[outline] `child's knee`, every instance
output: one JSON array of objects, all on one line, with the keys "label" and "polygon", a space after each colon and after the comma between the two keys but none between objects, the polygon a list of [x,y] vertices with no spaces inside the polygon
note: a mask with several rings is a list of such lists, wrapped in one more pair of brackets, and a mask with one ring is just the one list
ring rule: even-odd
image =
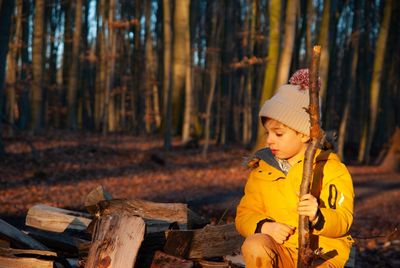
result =
[{"label": "child's knee", "polygon": [[260,257],[264,257],[262,258],[269,257],[274,258],[276,254],[275,249],[275,243],[273,240],[273,238],[267,235],[263,234],[255,234],[246,238],[242,246],[242,251],[243,255],[250,255]]}]

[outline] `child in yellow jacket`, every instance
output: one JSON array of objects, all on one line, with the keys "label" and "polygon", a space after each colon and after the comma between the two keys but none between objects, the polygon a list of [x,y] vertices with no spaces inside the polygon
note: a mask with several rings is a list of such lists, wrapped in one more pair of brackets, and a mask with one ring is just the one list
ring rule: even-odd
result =
[{"label": "child in yellow jacket", "polygon": [[312,190],[310,194],[299,197],[299,191],[302,178],[304,155],[309,139],[310,124],[307,109],[309,105],[308,78],[308,70],[304,69],[296,72],[290,80],[290,84],[281,86],[273,97],[264,103],[259,114],[266,132],[266,148],[256,152],[257,161],[253,163],[253,168],[245,187],[245,192],[237,208],[237,212],[235,221],[237,230],[246,238],[242,246],[242,252],[247,268],[256,267],[296,267],[298,250],[298,215],[308,216],[310,221],[311,247],[319,252],[313,263],[313,267],[343,267],[348,259],[351,246],[353,242],[349,232],[353,219],[353,205],[354,193],[351,176],[336,154],[330,151],[318,150],[314,162],[314,173]]}]

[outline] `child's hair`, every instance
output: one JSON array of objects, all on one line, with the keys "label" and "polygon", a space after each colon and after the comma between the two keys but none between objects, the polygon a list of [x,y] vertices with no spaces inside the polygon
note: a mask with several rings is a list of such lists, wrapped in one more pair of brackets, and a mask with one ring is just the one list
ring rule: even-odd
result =
[{"label": "child's hair", "polygon": [[310,120],[308,111],[309,103],[309,73],[308,69],[302,69],[295,72],[293,76],[290,78],[289,83],[279,87],[276,94],[262,105],[259,114],[261,120],[263,124],[267,119],[265,118],[270,118],[280,122],[290,128],[296,131],[304,134],[308,136],[310,135]]}]

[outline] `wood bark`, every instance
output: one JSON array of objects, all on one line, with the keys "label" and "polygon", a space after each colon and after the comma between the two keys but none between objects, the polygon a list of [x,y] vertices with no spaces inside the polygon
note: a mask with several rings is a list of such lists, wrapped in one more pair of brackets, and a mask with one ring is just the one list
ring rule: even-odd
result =
[{"label": "wood bark", "polygon": [[385,5],[383,19],[379,30],[379,34],[376,43],[375,55],[374,60],[372,76],[372,80],[370,86],[370,97],[369,110],[370,118],[369,122],[368,133],[365,146],[365,151],[364,153],[366,161],[369,162],[370,152],[372,145],[373,140],[375,133],[379,111],[378,110],[379,106],[380,94],[382,78],[383,66],[384,62],[390,23],[392,12],[392,0],[386,0]]},{"label": "wood bark", "polygon": [[205,124],[204,131],[205,135],[204,140],[204,144],[202,152],[203,157],[206,157],[208,150],[209,143],[210,137],[211,117],[211,113],[215,90],[216,90],[218,74],[219,74],[220,59],[219,48],[220,33],[223,23],[221,19],[219,14],[217,2],[212,2],[213,8],[213,14],[211,18],[211,30],[210,45],[207,49],[209,50],[209,63],[208,65],[210,69],[209,86],[209,90],[206,107]]},{"label": "wood bark", "polygon": [[80,46],[82,23],[82,0],[77,0],[75,4],[75,18],[73,36],[72,46],[71,65],[69,70],[68,87],[68,124],[69,128],[73,130],[77,128],[77,108],[78,76],[79,60],[80,50]]},{"label": "wood bark", "polygon": [[[260,107],[268,99],[272,96],[274,91],[275,91],[277,67],[280,52],[279,48],[280,44],[280,31],[281,9],[281,1],[277,0],[271,0],[269,3],[269,44],[268,49],[267,64],[265,69],[264,82],[263,84],[260,102],[259,101]],[[263,127],[259,120],[256,143],[252,150],[258,150],[264,146],[264,132]]]},{"label": "wood bark", "polygon": [[163,116],[164,147],[169,150],[171,146],[172,134],[172,95],[171,72],[171,11],[170,0],[163,0],[163,38],[164,44],[163,57]]},{"label": "wood bark", "polygon": [[35,3],[34,24],[32,52],[33,79],[31,88],[32,92],[32,107],[31,111],[32,119],[32,123],[31,128],[38,132],[43,126],[42,110],[43,90],[43,40],[44,22],[45,0],[36,0]]},{"label": "wood bark", "polygon": [[[7,63],[6,86],[6,98],[7,100],[6,105],[6,109],[7,119],[10,124],[14,124],[18,117],[18,110],[16,96],[17,83],[18,61],[19,53],[22,46],[21,37],[22,39],[22,0],[17,0],[16,3],[15,14],[14,18],[15,23],[14,30],[14,34],[13,38],[10,38],[9,46],[9,50],[7,58]],[[13,134],[13,128],[8,128],[10,129],[9,134],[11,137]]]},{"label": "wood bark", "polygon": [[359,56],[359,42],[360,30],[359,26],[360,14],[361,10],[360,9],[357,1],[354,3],[355,7],[355,13],[353,19],[353,25],[351,45],[351,59],[350,82],[349,87],[346,92],[346,97],[345,106],[342,118],[340,124],[339,128],[338,141],[337,151],[342,160],[345,161],[344,154],[344,148],[348,126],[350,118],[350,113],[352,106],[352,98],[354,93],[356,89],[357,69]]},{"label": "wood bark", "polygon": [[29,209],[26,218],[26,225],[29,226],[44,230],[56,232],[63,232],[69,230],[81,231],[85,231],[91,222],[90,215],[86,213],[83,213],[65,209],[58,208],[40,204],[34,206]]},{"label": "wood bark", "polygon": [[182,137],[182,143],[186,143],[190,140],[191,136],[192,116],[193,97],[192,80],[192,67],[191,46],[190,29],[189,24],[185,32],[185,51],[186,57],[185,80],[185,95],[184,114],[183,118]]},{"label": "wood bark", "polygon": [[288,83],[290,67],[291,66],[294,44],[295,33],[296,27],[296,14],[298,6],[298,1],[288,1],[286,9],[286,15],[284,31],[284,38],[283,47],[279,62],[276,84],[278,86]]},{"label": "wood bark", "polygon": [[324,3],[322,21],[319,38],[319,45],[321,45],[321,58],[320,71],[319,71],[321,79],[321,89],[320,96],[322,109],[324,109],[326,100],[326,95],[328,82],[329,60],[330,62],[329,53],[330,42],[329,44],[330,25],[331,1],[331,0],[324,0]]},{"label": "wood bark", "polygon": [[[316,151],[320,143],[322,132],[319,125],[319,82],[318,84],[319,72],[318,68],[320,59],[321,47],[319,46],[313,46],[313,54],[309,76],[310,86],[309,91],[310,99],[309,110],[311,127],[310,128],[310,141],[307,147],[305,154],[302,178],[300,189],[300,197],[310,192],[310,188],[313,172],[313,163]],[[309,217],[300,215],[298,224],[299,236],[298,244],[299,248],[298,255],[298,267],[311,267],[311,263],[313,259],[313,252],[310,246]]]},{"label": "wood bark", "polygon": [[167,236],[167,241],[164,247],[164,251],[169,254],[185,258],[195,259],[196,258],[205,258],[229,255],[238,250],[243,242],[243,239],[236,230],[234,224],[227,224],[223,225],[208,225],[202,229],[199,229],[183,231],[176,230],[168,231]]},{"label": "wood bark", "polygon": [[42,260],[35,258],[20,257],[6,256],[0,256],[0,267],[15,268],[22,268],[20,267],[27,268],[53,268],[54,266],[54,261],[50,260]]},{"label": "wood bark", "polygon": [[172,127],[174,130],[174,134],[178,133],[182,124],[181,120],[183,113],[183,103],[185,81],[186,67],[187,62],[185,50],[186,48],[186,38],[187,36],[186,31],[188,31],[189,25],[189,0],[175,0],[175,8],[173,24],[173,36],[172,59],[172,76],[171,80],[172,86]]},{"label": "wood bark", "polygon": [[46,246],[27,235],[16,228],[15,227],[0,219],[0,233],[2,237],[6,237],[11,240],[11,241],[20,245],[23,245],[29,247],[27,248],[42,250],[49,250]]},{"label": "wood bark", "polygon": [[76,255],[87,255],[90,247],[90,241],[87,239],[80,238],[69,234],[59,233],[41,230],[34,228],[29,228],[24,232],[38,241],[48,246],[53,249],[57,250],[60,252],[68,253]]},{"label": "wood bark", "polygon": [[116,212],[109,215],[101,215],[96,224],[95,230],[92,241],[92,245],[90,249],[85,267],[87,268],[96,267],[108,267],[112,268],[125,267],[134,267],[138,251],[144,238],[145,230],[145,222],[139,217]]},{"label": "wood bark", "polygon": [[156,251],[156,252],[152,261],[150,268],[192,268],[194,264],[193,261],[187,260],[171,255],[165,253],[161,251]]}]

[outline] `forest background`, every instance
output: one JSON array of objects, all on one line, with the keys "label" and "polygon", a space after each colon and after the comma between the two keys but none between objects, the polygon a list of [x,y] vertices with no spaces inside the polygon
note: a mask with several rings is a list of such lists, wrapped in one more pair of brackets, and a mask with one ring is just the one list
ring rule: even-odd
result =
[{"label": "forest background", "polygon": [[[338,153],[346,161],[369,163],[377,158],[399,124],[399,75],[400,23],[397,15],[400,10],[398,1],[386,0],[367,1],[337,0],[312,1],[246,0],[223,1],[189,0],[170,1],[84,0],[69,1],[63,0],[22,0],[8,1],[2,0],[1,5],[0,73],[1,119],[0,131],[3,137],[11,137],[19,131],[39,134],[50,129],[84,130],[104,133],[129,133],[133,135],[162,134],[165,148],[171,148],[171,137],[180,137],[184,143],[194,140],[204,140],[204,151],[210,140],[222,145],[241,144],[249,148],[259,148],[262,136],[257,117],[259,106],[271,96],[279,85],[284,84],[295,70],[309,67],[312,45],[317,44],[323,46],[320,65],[322,120],[324,129],[337,131],[338,138]],[[0,141],[0,155],[5,153],[4,144]]]},{"label": "forest background", "polygon": [[357,245],[357,262],[359,267],[400,267],[400,234],[398,230],[400,220],[399,187],[400,101],[399,85],[400,75],[400,0],[310,0],[297,1],[269,0],[0,0],[0,217],[12,223],[23,225],[24,216],[29,208],[38,203],[84,211],[84,197],[100,183],[116,198],[140,198],[163,202],[184,202],[202,215],[232,221],[248,174],[242,159],[263,145],[263,134],[257,116],[260,105],[298,69],[310,67],[312,45],[318,44],[323,47],[320,61],[322,129],[337,131],[337,151],[352,172],[356,192],[355,215],[352,233]]}]

